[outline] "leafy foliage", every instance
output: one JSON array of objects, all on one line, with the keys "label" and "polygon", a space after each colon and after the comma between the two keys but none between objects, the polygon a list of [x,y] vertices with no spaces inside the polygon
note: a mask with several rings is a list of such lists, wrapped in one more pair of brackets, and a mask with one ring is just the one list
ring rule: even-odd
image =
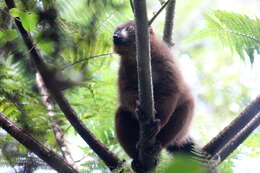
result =
[{"label": "leafy foliage", "polygon": [[[23,78],[23,73],[19,73],[19,68],[15,68],[20,64],[13,64],[9,58],[5,62],[3,61],[0,62],[0,111],[8,115],[10,119],[14,120],[19,126],[42,142],[46,141],[51,136],[53,137],[51,131],[45,129],[50,129],[48,124],[48,120],[45,116],[47,112],[40,102],[39,95],[32,92],[29,86],[31,86],[31,81],[26,80],[29,78]],[[0,145],[1,151],[0,168],[6,166],[10,166],[17,167],[13,170],[28,170],[28,168],[32,169],[36,168],[41,165],[47,168],[47,165],[34,155],[29,152],[20,144],[12,138],[2,131],[0,131]],[[32,162],[33,159],[37,162]]]},{"label": "leafy foliage", "polygon": [[[111,56],[92,58],[93,56],[111,51],[111,34],[122,15],[117,11],[124,10],[123,2],[117,1],[91,1],[83,0],[74,2],[62,0],[54,4],[47,0],[43,0],[38,3],[30,1],[22,1],[22,4],[17,3],[17,8],[10,10],[12,17],[7,15],[9,12],[4,9],[0,9],[3,15],[0,19],[0,61],[1,65],[0,72],[0,110],[17,122],[32,135],[55,150],[59,151],[54,137],[51,131],[46,109],[41,102],[41,96],[36,92],[35,88],[35,70],[29,59],[29,55],[19,34],[15,29],[15,25],[11,21],[13,17],[19,17],[26,30],[31,32],[35,44],[40,50],[49,66],[62,72],[68,81],[76,78],[80,76],[81,80],[77,83],[75,87],[65,91],[67,98],[82,119],[96,136],[111,148],[118,150],[113,129],[113,119],[114,109],[116,105],[115,82],[115,70],[109,71],[108,66],[112,60]],[[96,169],[109,170],[86,145],[79,144],[78,148],[92,159],[88,160],[81,160],[80,164],[88,169],[88,173]],[[59,109],[54,109],[60,126],[64,131],[65,135],[75,136],[74,131]],[[8,166],[15,166],[23,163],[14,160],[23,160],[25,156],[19,155],[12,155],[10,159],[15,161]],[[14,140],[4,133],[1,137],[1,143],[0,148]],[[26,157],[28,151],[23,149],[23,153]],[[5,164],[6,159],[4,159],[1,163]],[[70,65],[81,60],[75,65]]]},{"label": "leafy foliage", "polygon": [[[11,118],[16,119],[25,130],[35,135],[44,137],[45,131],[35,131],[33,127],[28,125],[32,123],[37,125],[42,126],[43,121],[39,121],[43,116],[41,115],[47,113],[42,105],[41,105],[37,95],[31,91],[25,86],[30,86],[30,82],[25,79],[18,73],[16,74],[15,66],[7,62],[5,63],[0,63],[1,70],[0,71],[0,99],[0,110],[10,116]],[[44,126],[46,127],[46,123]]]},{"label": "leafy foliage", "polygon": [[10,29],[6,30],[5,30],[1,32],[0,30],[0,48],[1,46],[2,45],[7,42],[10,41],[14,40],[17,36],[17,34],[15,30],[13,29],[8,30]]},{"label": "leafy foliage", "polygon": [[20,10],[16,8],[14,8],[10,10],[10,14],[14,17],[19,17],[21,21],[23,26],[26,30],[31,31],[35,29],[36,27],[37,22],[38,24],[38,15],[37,15],[34,13],[27,13]]},{"label": "leafy foliage", "polygon": [[191,173],[189,172],[196,173],[204,173],[206,172],[204,167],[201,165],[200,165],[198,161],[193,160],[189,157],[185,155],[179,155],[177,154],[167,167],[161,170],[160,171],[160,172],[165,173],[179,172],[186,173]]},{"label": "leafy foliage", "polygon": [[205,28],[193,36],[193,39],[195,39],[207,37],[211,37],[219,39],[223,44],[225,46],[229,46],[231,49],[236,51],[240,56],[243,60],[245,57],[244,51],[249,57],[252,64],[254,61],[254,53],[260,53],[260,19],[255,17],[253,19],[245,15],[240,14],[226,11],[216,10],[209,14],[206,14],[205,17],[207,24]]}]

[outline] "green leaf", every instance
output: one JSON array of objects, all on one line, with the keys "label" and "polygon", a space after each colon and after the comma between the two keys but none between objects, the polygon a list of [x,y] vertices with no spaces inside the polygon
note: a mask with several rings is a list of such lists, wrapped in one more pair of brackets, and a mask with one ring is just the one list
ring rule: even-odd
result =
[{"label": "green leaf", "polygon": [[9,10],[11,16],[14,17],[22,17],[20,16],[24,15],[24,12],[16,8],[13,8]]},{"label": "green leaf", "polygon": [[15,17],[19,17],[24,28],[28,31],[32,31],[36,28],[38,21],[38,15],[35,13],[30,13],[24,12],[16,8],[12,8],[11,10],[10,8],[10,12],[11,16]]},{"label": "green leaf", "polygon": [[260,20],[257,18],[251,18],[245,15],[224,11],[217,10],[205,15],[206,22],[207,22],[206,27],[201,31],[194,34],[192,39],[190,39],[191,41],[207,37],[210,37],[218,39],[222,42],[223,46],[228,47],[233,51],[237,52],[241,59],[245,59],[245,51],[252,64],[254,61],[254,52],[259,54],[260,50]]},{"label": "green leaf", "polygon": [[21,21],[23,26],[27,31],[31,31],[35,29],[37,25],[38,21],[38,15],[34,13],[23,13],[25,14],[21,16]]},{"label": "green leaf", "polygon": [[0,39],[2,39],[4,35],[4,33],[0,31]]},{"label": "green leaf", "polygon": [[53,46],[52,42],[48,41],[42,41],[38,43],[39,48],[45,52],[47,54],[51,53],[52,51],[53,53]]},{"label": "green leaf", "polygon": [[2,32],[0,32],[0,39],[2,39],[6,41],[11,41],[15,39],[16,37],[17,39],[17,33],[15,29],[9,29],[7,30],[6,30]]},{"label": "green leaf", "polygon": [[251,64],[253,64],[254,60],[254,49],[252,48],[250,48],[246,50],[246,52],[250,59]]},{"label": "green leaf", "polygon": [[14,40],[16,37],[17,39],[17,34],[16,30],[12,29],[7,29],[9,30],[0,31],[0,47],[4,46],[4,45],[6,42]]},{"label": "green leaf", "polygon": [[175,172],[182,173],[205,173],[205,168],[202,167],[199,163],[194,160],[193,160],[189,157],[182,155],[176,155],[175,159],[171,162],[169,166],[161,173],[171,173]]}]

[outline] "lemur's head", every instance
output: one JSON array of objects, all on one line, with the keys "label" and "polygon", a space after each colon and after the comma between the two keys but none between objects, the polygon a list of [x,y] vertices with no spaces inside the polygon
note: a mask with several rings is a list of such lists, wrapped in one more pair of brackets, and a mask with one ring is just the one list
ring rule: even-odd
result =
[{"label": "lemur's head", "polygon": [[[132,21],[132,20],[119,25],[118,25],[114,33],[113,37],[114,51],[119,54],[123,55],[131,53],[135,53],[136,47],[136,43],[135,30],[136,26],[135,21]],[[153,28],[149,27],[149,31],[150,35],[153,33],[152,29]]]}]

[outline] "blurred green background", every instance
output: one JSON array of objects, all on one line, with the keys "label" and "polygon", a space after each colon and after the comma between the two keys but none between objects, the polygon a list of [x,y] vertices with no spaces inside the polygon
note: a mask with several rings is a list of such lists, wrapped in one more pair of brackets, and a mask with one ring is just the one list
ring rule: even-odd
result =
[{"label": "blurred green background", "polygon": [[[77,113],[95,135],[112,150],[122,158],[129,160],[117,143],[114,132],[114,115],[117,105],[117,87],[116,83],[119,57],[114,54],[97,57],[92,56],[113,52],[111,37],[117,24],[134,18],[128,0],[99,1],[83,0],[58,0],[54,1],[46,0],[16,0],[17,5],[24,13],[35,14],[40,10],[45,10],[55,5],[58,13],[56,30],[59,39],[55,41],[44,35],[52,28],[39,23],[37,25],[37,19],[25,17],[24,21],[29,20],[28,28],[44,56],[46,62],[64,73],[65,78],[77,84],[63,92]],[[173,39],[175,45],[172,51],[180,66],[182,71],[192,90],[196,99],[196,109],[191,134],[200,146],[203,146],[234,119],[260,92],[260,55],[255,53],[253,65],[248,56],[241,58],[237,52],[232,50],[217,39],[192,39],[197,32],[206,26],[206,20],[203,16],[219,9],[246,15],[251,18],[260,17],[260,0],[185,0],[179,1],[177,0]],[[19,36],[14,30],[10,30],[9,40],[0,33],[0,86],[0,110],[42,142],[59,153],[57,145],[50,126],[50,121],[47,115],[47,111],[40,101],[40,95],[34,92],[35,82],[33,72],[28,61],[28,54]],[[260,149],[260,135],[258,127],[244,143],[221,164],[219,168],[221,173],[259,173]],[[96,173],[109,171],[73,129],[58,108],[54,108],[60,127],[64,130],[65,136],[77,165],[84,172],[91,172]],[[29,157],[28,151],[0,128],[0,169],[3,173],[19,171],[22,164],[16,160]],[[0,19],[0,30],[3,34],[6,29],[16,29],[11,23],[6,23],[5,2],[0,1],[1,14]],[[161,38],[164,22],[164,12],[152,23],[155,31]],[[149,18],[160,8],[160,1],[154,0],[148,2]],[[46,168],[40,167],[34,172],[54,172]],[[67,66],[78,61],[82,61],[72,66]],[[9,46],[5,46],[8,41],[12,42]]]}]

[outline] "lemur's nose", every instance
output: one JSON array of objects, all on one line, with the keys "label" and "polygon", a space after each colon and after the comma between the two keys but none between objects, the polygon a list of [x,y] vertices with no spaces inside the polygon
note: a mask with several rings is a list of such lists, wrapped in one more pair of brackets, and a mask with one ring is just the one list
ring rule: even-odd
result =
[{"label": "lemur's nose", "polygon": [[119,35],[117,34],[119,33],[115,33],[113,36],[113,40],[115,43],[119,41],[121,39]]},{"label": "lemur's nose", "polygon": [[115,45],[120,45],[124,43],[125,42],[121,35],[119,34],[121,33],[115,32],[113,36],[113,41]]}]

